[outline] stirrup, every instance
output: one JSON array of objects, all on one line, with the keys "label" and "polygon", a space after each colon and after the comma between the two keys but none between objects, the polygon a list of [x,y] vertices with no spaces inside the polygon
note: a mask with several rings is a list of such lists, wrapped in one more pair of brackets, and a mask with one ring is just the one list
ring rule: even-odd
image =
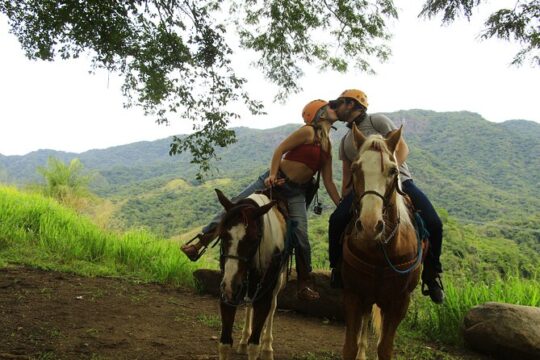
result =
[{"label": "stirrup", "polygon": [[199,239],[200,241],[200,239],[203,234],[204,233],[200,233],[196,235],[181,247],[181,251],[192,261],[194,262],[198,260],[206,251],[208,246],[204,245],[200,248],[196,254],[190,254],[185,251],[184,252],[183,246],[190,245],[194,240]]},{"label": "stirrup", "polygon": [[[444,301],[444,287],[441,279],[438,275],[431,280],[426,281],[422,279],[422,295],[429,296],[434,303],[438,304],[442,304]],[[440,290],[436,290],[437,287]],[[431,288],[430,286],[431,283]]]}]

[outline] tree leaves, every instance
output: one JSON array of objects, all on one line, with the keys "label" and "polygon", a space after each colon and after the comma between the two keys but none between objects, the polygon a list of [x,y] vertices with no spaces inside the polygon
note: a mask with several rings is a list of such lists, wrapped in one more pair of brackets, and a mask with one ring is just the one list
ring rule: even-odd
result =
[{"label": "tree leaves", "polygon": [[159,123],[178,120],[191,122],[196,133],[184,138],[175,138],[170,149],[171,155],[184,151],[192,152],[192,162],[200,165],[199,177],[210,169],[210,161],[216,158],[215,147],[225,146],[235,141],[234,133],[227,129],[230,119],[238,117],[238,112],[229,110],[242,102],[253,115],[263,113],[263,105],[244,90],[245,78],[230,64],[234,47],[255,51],[259,57],[256,64],[267,78],[280,87],[276,98],[282,100],[292,93],[300,91],[299,80],[303,75],[302,64],[310,64],[339,71],[347,71],[350,65],[372,73],[371,60],[385,60],[390,52],[384,42],[390,37],[386,30],[386,19],[398,17],[392,0],[357,1],[241,0],[218,1],[212,0],[137,0],[115,1],[37,0],[0,0],[0,12],[7,15],[12,33],[17,36],[28,58],[46,60],[77,58],[83,53],[91,57],[93,68],[117,73],[123,77],[122,91],[126,99],[125,106],[137,106]]},{"label": "tree leaves", "polygon": [[[485,24],[485,28],[480,37],[486,39],[494,37],[509,41],[516,41],[522,45],[521,50],[517,53],[512,61],[512,65],[522,65],[525,60],[529,59],[533,65],[540,66],[540,0],[531,0],[527,1],[516,1],[513,8],[503,8],[491,14]],[[480,5],[481,0],[427,0],[419,16],[431,18],[439,13],[443,13],[443,23],[450,23],[462,14],[469,20],[472,15],[473,8]]]}]

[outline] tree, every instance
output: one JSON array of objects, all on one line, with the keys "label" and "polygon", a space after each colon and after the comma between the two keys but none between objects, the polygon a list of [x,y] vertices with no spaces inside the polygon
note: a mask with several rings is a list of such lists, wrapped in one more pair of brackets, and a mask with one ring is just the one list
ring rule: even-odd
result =
[{"label": "tree", "polygon": [[49,157],[46,167],[38,167],[37,170],[44,178],[46,183],[44,187],[44,194],[54,198],[66,205],[79,209],[83,204],[83,200],[90,197],[89,184],[91,180],[91,176],[84,173],[84,167],[79,159],[73,159],[69,164],[65,164],[60,160],[53,157]]},{"label": "tree", "polygon": [[[0,12],[7,16],[11,32],[17,36],[28,58],[46,60],[77,58],[82,52],[90,55],[94,69],[104,69],[121,75],[124,79],[122,90],[126,98],[125,106],[139,106],[159,123],[166,123],[175,116],[192,121],[195,132],[187,137],[175,137],[170,148],[170,155],[185,151],[192,152],[192,162],[200,165],[199,177],[210,168],[209,161],[216,157],[215,146],[223,147],[235,141],[234,131],[226,129],[230,118],[238,117],[237,106],[241,102],[254,114],[263,113],[263,105],[244,90],[245,79],[241,69],[234,68],[232,61],[233,50],[254,52],[258,58],[255,65],[279,88],[276,99],[281,100],[300,90],[299,81],[303,74],[302,67],[307,63],[321,68],[345,72],[352,66],[367,72],[373,72],[372,61],[385,61],[391,53],[386,43],[390,36],[386,24],[388,20],[397,19],[397,11],[392,0],[227,0],[125,0],[121,1],[79,0],[0,0]],[[496,36],[523,42],[524,48],[516,57],[515,63],[520,63],[526,55],[538,50],[539,38],[538,34],[539,0],[519,2],[513,10],[501,10],[489,18],[484,37]],[[473,7],[480,5],[480,0],[427,0],[420,15],[430,17],[444,11],[444,22],[451,22],[461,11],[469,18]],[[540,63],[538,56],[533,56],[535,62]]]},{"label": "tree", "polygon": [[[521,65],[526,59],[530,59],[533,65],[540,66],[540,0],[518,1],[512,2],[513,7],[509,8],[502,8],[491,14],[485,24],[485,28],[481,35],[481,39],[488,39],[494,37],[509,41],[514,40],[522,45],[521,49],[515,56],[512,62],[513,65]],[[443,14],[442,24],[448,24],[454,21],[458,16],[464,15],[469,21],[474,8],[480,5],[481,0],[427,0],[419,16],[424,17],[431,18],[442,12]]]},{"label": "tree", "polygon": [[124,79],[122,90],[126,98],[126,106],[140,106],[160,123],[167,122],[176,114],[193,122],[194,133],[184,138],[174,138],[170,148],[170,155],[187,150],[193,155],[192,162],[199,164],[203,173],[209,169],[209,161],[216,156],[214,146],[225,146],[235,141],[234,132],[226,128],[230,119],[239,116],[234,109],[238,102],[244,103],[253,115],[263,112],[262,104],[250,96],[244,89],[246,79],[241,76],[241,70],[232,68],[231,59],[235,46],[239,46],[240,51],[254,51],[259,58],[256,64],[268,79],[279,86],[278,100],[300,90],[298,81],[302,74],[301,65],[308,64],[345,72],[351,65],[366,71],[372,71],[371,60],[386,60],[391,52],[385,44],[389,37],[385,21],[398,16],[392,0],[333,1],[325,0],[302,1],[298,0],[230,0],[226,2],[215,0],[127,0],[121,1],[79,0],[0,0],[0,12],[7,15],[11,32],[17,36],[28,58],[46,60],[77,58],[82,52],[90,55],[94,69],[103,69],[120,74]]}]

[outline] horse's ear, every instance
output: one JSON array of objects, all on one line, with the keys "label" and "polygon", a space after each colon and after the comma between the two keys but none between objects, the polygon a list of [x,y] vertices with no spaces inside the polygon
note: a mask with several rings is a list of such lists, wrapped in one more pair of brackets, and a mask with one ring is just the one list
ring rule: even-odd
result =
[{"label": "horse's ear", "polygon": [[392,131],[388,136],[386,140],[386,143],[391,153],[395,153],[394,152],[401,138],[403,126],[402,124],[399,129]]},{"label": "horse's ear", "polygon": [[217,194],[219,202],[220,202],[227,212],[229,210],[233,207],[233,204],[219,189],[215,189],[215,191]]},{"label": "horse's ear", "polygon": [[363,144],[365,142],[366,138],[362,132],[357,128],[356,124],[353,123],[352,129],[354,137],[355,144],[358,151]]},{"label": "horse's ear", "polygon": [[255,219],[267,213],[272,207],[276,205],[277,201],[273,200],[269,202],[269,203],[259,207],[253,212],[253,216]]}]

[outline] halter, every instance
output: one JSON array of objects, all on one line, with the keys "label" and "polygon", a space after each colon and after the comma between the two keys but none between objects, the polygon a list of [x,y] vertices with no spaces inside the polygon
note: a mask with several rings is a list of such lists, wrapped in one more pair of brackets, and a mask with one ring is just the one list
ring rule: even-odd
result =
[{"label": "halter", "polygon": [[[418,243],[418,253],[415,261],[410,267],[404,270],[399,270],[391,261],[386,250],[386,246],[395,237],[398,232],[400,222],[400,218],[398,214],[395,226],[388,236],[385,239],[378,241],[386,260],[390,268],[395,272],[399,274],[406,274],[414,270],[422,260],[422,244],[420,239]],[[353,211],[359,214],[360,211],[361,201],[366,195],[374,195],[380,198],[383,202],[383,222],[384,220],[384,215],[392,205],[390,199],[394,192],[394,191],[403,196],[407,195],[399,188],[399,177],[397,173],[393,179],[391,185],[387,188],[386,193],[382,196],[378,191],[370,190],[365,191],[358,196],[358,206],[355,206]],[[373,143],[371,148],[369,150],[380,152],[381,159],[380,164],[382,173],[384,170],[383,155],[383,151],[377,143]],[[358,229],[359,216],[356,218],[355,224],[355,228]],[[357,194],[355,183],[353,180],[353,189]]]},{"label": "halter", "polygon": [[[257,273],[257,272],[252,263],[253,260],[258,252],[259,260],[259,264],[262,265],[261,258],[261,251],[260,247],[263,237],[264,225],[263,218],[262,217],[257,220],[258,230],[256,244],[252,247],[248,253],[249,254],[254,253],[250,256],[241,256],[225,254],[222,239],[219,239],[221,244],[220,249],[220,266],[223,272],[224,259],[235,259],[248,265],[247,275],[242,283],[241,289],[232,301],[227,300],[223,293],[221,293],[221,301],[230,306],[236,307],[245,304],[252,304],[257,301],[271,289],[274,287],[268,287],[263,290],[262,285],[266,279],[269,268],[275,258],[280,257],[280,270],[283,265],[283,252],[280,252],[272,256],[269,266],[263,272],[256,286],[253,296],[249,298],[249,279],[253,272]],[[248,227],[247,217],[244,214],[243,224],[246,231]],[[277,280],[281,273],[281,271],[277,271],[275,279],[271,279],[271,283],[273,283]],[[237,206],[250,207],[255,207],[253,204],[241,204]]]},{"label": "halter", "polygon": [[[378,192],[373,190],[369,190],[365,191],[358,196],[358,207],[354,207],[354,212],[359,214],[361,201],[366,195],[374,195],[380,198],[383,202],[383,215],[386,214],[388,209],[392,207],[390,199],[394,192],[397,191],[401,195],[406,195],[401,190],[398,183],[399,181],[398,175],[396,174],[393,181],[391,186],[387,190],[384,196]],[[381,240],[382,245],[387,245],[396,234],[398,230],[400,223],[400,218],[398,215],[395,227],[387,237],[383,240]],[[355,224],[355,228],[359,229],[358,228],[359,217],[356,218]],[[356,187],[353,181],[353,189],[357,194]]]}]

